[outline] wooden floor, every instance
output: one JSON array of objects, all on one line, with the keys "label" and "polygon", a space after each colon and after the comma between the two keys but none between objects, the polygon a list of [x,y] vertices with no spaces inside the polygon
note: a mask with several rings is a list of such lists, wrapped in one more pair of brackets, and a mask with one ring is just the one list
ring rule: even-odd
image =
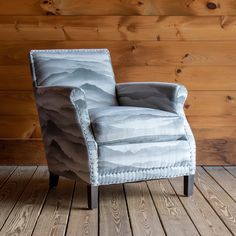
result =
[{"label": "wooden floor", "polygon": [[17,167],[1,166],[0,171],[0,235],[37,235],[41,236],[50,235],[98,235],[102,236],[123,235],[151,235],[155,236],[164,235],[172,235],[176,236],[185,235],[217,235],[221,236],[236,235],[236,166],[224,167],[220,166],[214,167],[198,167],[195,180],[194,195],[188,198],[183,196],[183,178],[178,178],[161,180],[100,187],[99,202],[99,208],[94,210],[87,210],[86,193],[86,186],[82,183],[76,183],[61,177],[57,189],[48,190],[48,172],[46,167]]}]

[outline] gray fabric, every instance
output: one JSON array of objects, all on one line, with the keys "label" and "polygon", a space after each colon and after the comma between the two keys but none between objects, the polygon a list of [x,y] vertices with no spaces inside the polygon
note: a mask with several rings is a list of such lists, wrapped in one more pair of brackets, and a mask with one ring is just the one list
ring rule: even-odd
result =
[{"label": "gray fabric", "polygon": [[109,51],[105,49],[97,49],[93,50],[35,50],[31,51],[31,58],[34,69],[36,86],[68,86],[80,88],[84,90],[86,96],[88,108],[92,108],[102,106],[117,105],[115,93],[115,83],[113,70],[111,64]]},{"label": "gray fabric", "polygon": [[[173,170],[176,169],[171,175],[175,176],[177,170],[178,172],[178,167],[184,167],[190,173],[195,173],[192,164],[191,154],[189,151],[189,143],[185,140],[177,140],[179,141],[163,142],[139,143],[130,144],[106,145],[99,145],[99,156],[98,165],[100,176],[100,182],[102,181],[103,184],[107,183],[103,176],[119,176],[122,173],[136,173],[135,180],[141,180],[138,173],[146,172],[152,173],[153,177],[152,178],[156,177],[160,178],[166,176],[159,176],[159,171],[164,168],[169,169],[173,168]],[[115,177],[113,181],[120,182]]]},{"label": "gray fabric", "polygon": [[50,87],[37,87],[35,91],[36,101],[37,104],[44,142],[49,169],[54,173],[65,176],[74,178],[78,177],[94,185],[98,185],[97,154],[97,146],[90,128],[90,124],[84,92],[80,88],[66,87],[60,87],[52,86]]},{"label": "gray fabric", "polygon": [[160,110],[154,109],[136,107],[120,106],[112,106],[108,107],[103,107],[91,109],[89,111],[91,121],[94,135],[98,144],[113,143],[140,143],[147,142],[170,141],[181,139],[186,139],[185,134],[184,125],[184,121],[182,117],[172,113]]},{"label": "gray fabric", "polygon": [[183,114],[183,105],[186,99],[187,95],[187,91],[185,87],[181,85],[172,83],[168,83],[152,82],[153,83],[146,82],[141,83],[127,83],[117,84],[116,88],[118,100],[120,105],[124,106],[128,106],[145,107],[150,108],[159,109],[180,114]]},{"label": "gray fabric", "polygon": [[115,85],[115,81],[108,50],[104,49],[88,49],[84,50],[33,50],[30,54],[32,76],[35,88],[35,94],[49,168],[53,173],[72,178],[80,178],[93,185],[120,183],[152,179],[163,178],[194,174],[196,157],[195,140],[184,113],[183,106],[187,93],[184,87],[176,84],[160,83],[132,83]]}]

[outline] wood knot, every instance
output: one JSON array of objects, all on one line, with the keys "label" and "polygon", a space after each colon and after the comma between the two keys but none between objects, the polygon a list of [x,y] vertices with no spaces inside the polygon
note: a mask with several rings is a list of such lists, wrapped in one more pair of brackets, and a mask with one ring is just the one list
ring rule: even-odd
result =
[{"label": "wood knot", "polygon": [[127,26],[127,30],[131,32],[135,32],[136,28],[134,24],[129,25]]},{"label": "wood knot", "polygon": [[47,4],[49,2],[46,0],[42,2],[44,3],[42,4]]},{"label": "wood knot", "polygon": [[190,105],[188,104],[186,104],[184,105],[185,109],[189,109],[190,107]]},{"label": "wood knot", "polygon": [[234,100],[234,98],[228,95],[227,97],[226,95],[226,100],[229,101]]},{"label": "wood knot", "polygon": [[176,71],[177,74],[181,73],[182,71],[179,67]]},{"label": "wood knot", "polygon": [[132,52],[135,51],[136,47],[137,46],[133,45],[132,44],[131,49]]},{"label": "wood knot", "polygon": [[138,1],[138,5],[140,5],[140,6],[144,4],[144,2],[140,1]]},{"label": "wood knot", "polygon": [[207,2],[207,8],[211,10],[213,10],[217,8],[217,7],[216,3],[212,2]]}]

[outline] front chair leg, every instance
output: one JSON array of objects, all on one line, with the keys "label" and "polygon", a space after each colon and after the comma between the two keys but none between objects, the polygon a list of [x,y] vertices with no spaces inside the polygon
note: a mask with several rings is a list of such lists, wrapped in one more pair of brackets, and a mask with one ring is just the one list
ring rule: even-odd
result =
[{"label": "front chair leg", "polygon": [[193,193],[194,179],[194,175],[190,175],[188,176],[184,176],[184,195],[188,197],[192,195]]},{"label": "front chair leg", "polygon": [[87,185],[87,193],[88,203],[88,207],[89,209],[93,209],[98,207],[98,186]]},{"label": "front chair leg", "polygon": [[58,185],[59,177],[60,176],[53,174],[55,173],[50,172],[49,181],[49,187],[52,188],[57,186]]}]

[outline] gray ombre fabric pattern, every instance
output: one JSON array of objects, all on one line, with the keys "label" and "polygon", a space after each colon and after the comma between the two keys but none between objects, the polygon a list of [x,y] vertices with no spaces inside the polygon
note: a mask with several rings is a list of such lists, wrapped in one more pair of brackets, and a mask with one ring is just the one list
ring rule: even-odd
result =
[{"label": "gray ombre fabric pattern", "polygon": [[55,174],[75,179],[80,178],[94,186],[143,180],[173,177],[187,175],[195,174],[195,161],[196,151],[194,138],[184,113],[183,106],[188,92],[182,85],[166,83],[132,83],[116,84],[112,68],[109,51],[105,49],[76,49],[74,50],[34,50],[30,52],[32,74],[35,90],[35,96],[42,130],[49,170]]}]

